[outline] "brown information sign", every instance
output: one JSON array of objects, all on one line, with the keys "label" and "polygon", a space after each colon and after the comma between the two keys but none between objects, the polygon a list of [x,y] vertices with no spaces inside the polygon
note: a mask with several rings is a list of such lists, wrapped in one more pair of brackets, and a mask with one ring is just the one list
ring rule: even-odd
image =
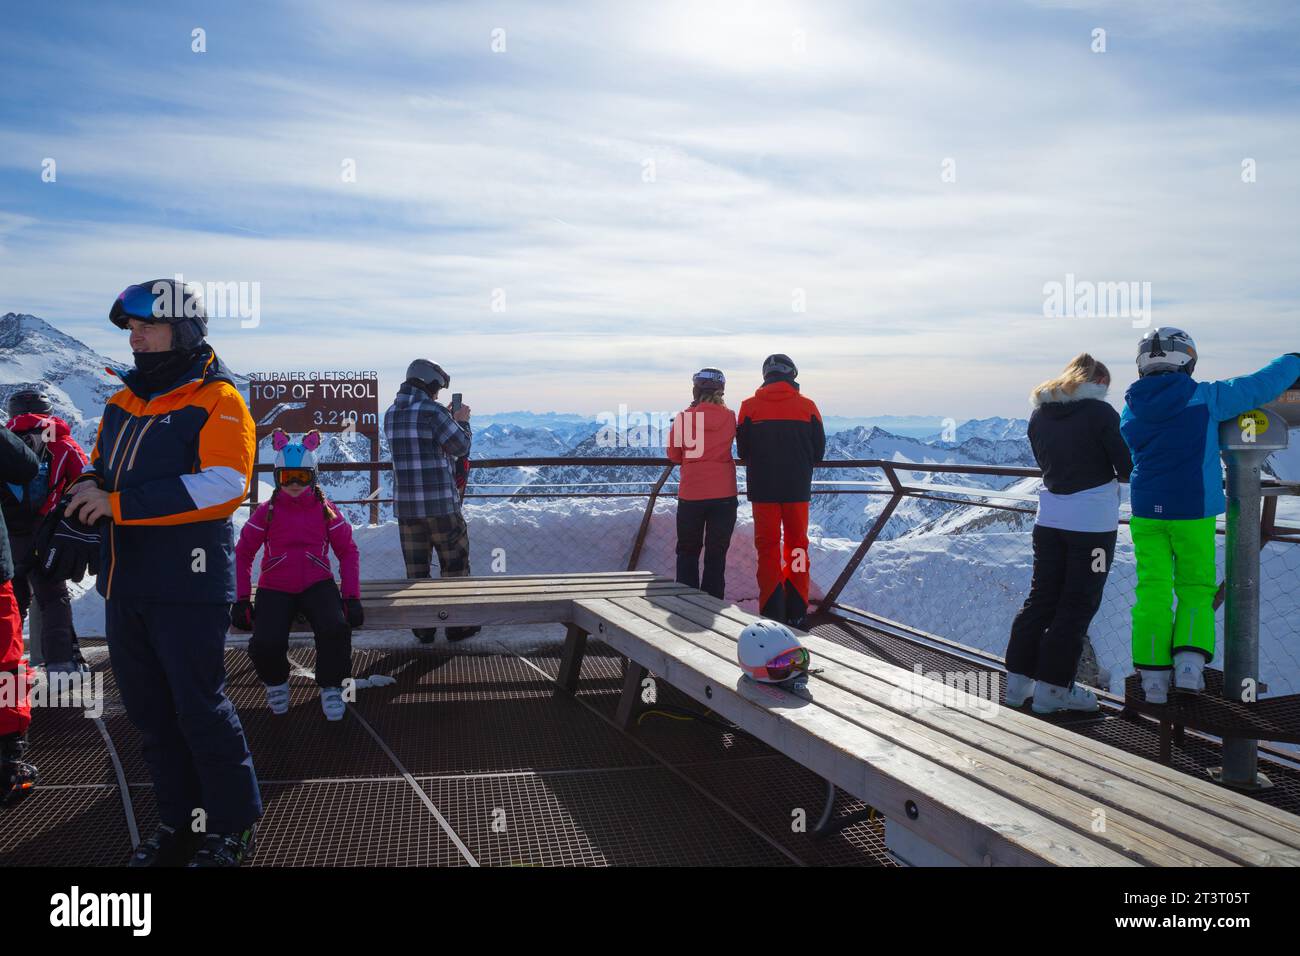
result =
[{"label": "brown information sign", "polygon": [[379,428],[378,372],[364,372],[263,372],[249,374],[250,412],[255,422],[259,440],[279,427],[290,433],[304,433],[314,428],[322,432],[352,432],[377,437]]}]

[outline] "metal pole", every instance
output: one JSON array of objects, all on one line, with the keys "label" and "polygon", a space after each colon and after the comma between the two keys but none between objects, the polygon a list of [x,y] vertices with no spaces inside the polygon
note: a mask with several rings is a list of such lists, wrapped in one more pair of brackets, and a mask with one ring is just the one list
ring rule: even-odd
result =
[{"label": "metal pole", "polygon": [[[1224,652],[1224,697],[1230,700],[1255,699],[1259,674],[1259,588],[1260,566],[1260,463],[1264,456],[1257,452],[1236,451],[1223,456],[1227,464],[1226,589]],[[1257,778],[1257,741],[1243,738],[1225,738],[1222,745],[1223,764],[1221,781],[1227,786],[1255,787]]]},{"label": "metal pole", "polygon": [[[1261,518],[1261,468],[1271,452],[1288,448],[1288,425],[1300,424],[1300,416],[1275,402],[1220,424],[1220,445],[1226,468],[1226,535],[1225,550],[1224,699],[1239,702],[1254,702],[1259,694],[1259,626],[1262,520],[1268,520],[1271,528],[1271,513]],[[1222,747],[1223,765],[1218,772],[1218,781],[1229,786],[1251,789],[1271,784],[1258,774],[1258,740],[1225,736]]]},{"label": "metal pole", "polygon": [[868,533],[848,561],[834,583],[818,604],[819,613],[835,604],[842,590],[847,584],[889,520],[904,494],[904,490],[894,470],[888,463],[881,467],[895,492],[876,519]]},{"label": "metal pole", "polygon": [[627,568],[630,571],[636,570],[640,555],[646,536],[657,499],[663,486],[675,467],[675,463],[669,462],[650,492],[645,512],[641,521]]}]

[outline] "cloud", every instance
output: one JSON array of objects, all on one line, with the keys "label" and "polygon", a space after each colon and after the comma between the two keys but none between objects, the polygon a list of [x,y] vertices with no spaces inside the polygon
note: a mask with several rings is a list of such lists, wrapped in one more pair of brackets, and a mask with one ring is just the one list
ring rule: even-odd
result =
[{"label": "cloud", "polygon": [[[101,317],[124,284],[180,271],[193,280],[260,282],[264,324],[256,330],[213,328],[223,353],[239,368],[373,365],[391,386],[415,351],[470,371],[479,411],[511,407],[590,410],[674,390],[700,364],[750,368],[771,351],[790,351],[827,412],[951,413],[954,392],[968,415],[1021,411],[1025,390],[1083,348],[1124,369],[1135,333],[1125,319],[1043,319],[1043,284],[1071,274],[1093,281],[1151,281],[1157,320],[1195,327],[1209,374],[1226,374],[1294,347],[1300,130],[1295,119],[1294,34],[1252,60],[1223,53],[1260,40],[1261,25],[1226,5],[1206,7],[1183,29],[1123,6],[1026,5],[1014,14],[977,15],[960,3],[866,11],[853,4],[750,3],[623,5],[417,5],[386,2],[208,12],[209,54],[190,54],[188,17],[148,21],[121,10],[62,40],[58,69],[39,54],[51,50],[50,25],[31,12],[19,20],[7,69],[21,69],[32,109],[0,98],[0,182],[12,200],[0,216],[0,308],[39,313],[114,355],[123,351]],[[1112,44],[1104,55],[1088,49],[1094,17],[1103,15]],[[127,37],[159,55],[124,64],[118,50]],[[38,181],[43,156],[59,159],[58,183]],[[1244,158],[1257,161],[1257,182],[1241,181]],[[505,29],[506,53],[490,51],[495,28]],[[1268,23],[1288,23],[1285,9],[1263,8]],[[1230,60],[1238,72],[1208,94]],[[343,181],[343,161],[355,160],[356,181]]]}]

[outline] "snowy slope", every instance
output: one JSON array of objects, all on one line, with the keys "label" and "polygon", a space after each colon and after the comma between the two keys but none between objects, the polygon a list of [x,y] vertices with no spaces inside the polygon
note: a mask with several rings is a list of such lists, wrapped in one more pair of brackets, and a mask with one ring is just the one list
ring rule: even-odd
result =
[{"label": "snowy slope", "polygon": [[32,315],[8,313],[0,317],[0,401],[7,407],[8,398],[14,392],[29,388],[41,388],[49,395],[57,413],[70,424],[74,438],[88,450],[93,442],[102,408],[108,397],[121,387],[120,381],[106,370],[120,365],[61,332],[45,321]]}]

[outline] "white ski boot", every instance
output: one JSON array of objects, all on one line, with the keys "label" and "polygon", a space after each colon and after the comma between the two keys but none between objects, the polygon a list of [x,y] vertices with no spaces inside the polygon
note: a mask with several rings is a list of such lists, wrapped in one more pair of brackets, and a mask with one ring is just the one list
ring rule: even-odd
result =
[{"label": "white ski boot", "polygon": [[1205,689],[1204,671],[1205,659],[1203,655],[1196,651],[1179,651],[1174,654],[1173,686],[1178,690],[1201,691]]},{"label": "white ski boot", "polygon": [[1146,701],[1153,704],[1163,704],[1167,703],[1172,674],[1171,670],[1156,670],[1138,669],[1141,676],[1142,686]]},{"label": "white ski boot", "polygon": [[1077,684],[1066,687],[1039,682],[1035,691],[1032,706],[1033,713],[1048,714],[1064,711],[1083,712],[1095,712],[1100,709],[1097,697],[1093,692]]},{"label": "white ski boot", "polygon": [[1035,688],[1035,680],[1024,675],[1009,672],[1006,676],[1006,690],[1005,694],[1006,706],[1017,708],[1021,707],[1030,696],[1034,694]]},{"label": "white ski boot", "polygon": [[278,685],[265,685],[267,705],[273,714],[280,715],[286,714],[289,708],[290,697],[288,681]]},{"label": "white ski boot", "polygon": [[46,690],[50,703],[55,706],[64,707],[82,707],[83,691],[89,682],[86,678],[90,670],[76,661],[52,662],[45,665]]},{"label": "white ski boot", "polygon": [[328,721],[338,721],[343,718],[345,711],[345,704],[341,687],[321,687],[320,696],[322,711]]}]

